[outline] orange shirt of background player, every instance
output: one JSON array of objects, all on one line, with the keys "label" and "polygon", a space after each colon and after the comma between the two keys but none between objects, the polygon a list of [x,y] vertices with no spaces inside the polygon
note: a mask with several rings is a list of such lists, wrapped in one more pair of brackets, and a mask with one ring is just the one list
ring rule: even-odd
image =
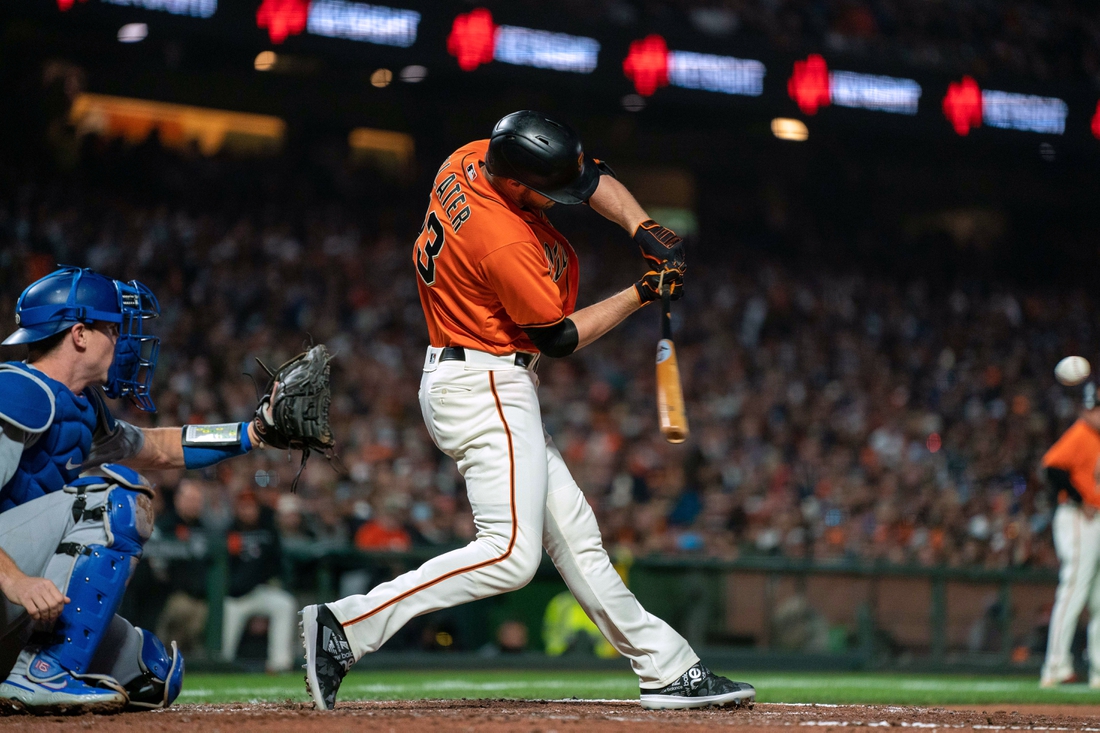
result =
[{"label": "orange shirt of background player", "polygon": [[435,177],[428,212],[412,251],[420,298],[426,319],[432,347],[461,346],[499,355],[522,351],[533,353],[539,351],[523,332],[523,327],[556,325],[575,309],[579,271],[576,255],[566,240],[549,222],[543,213],[522,210],[492,187],[482,164],[488,148],[487,139],[464,146],[449,157]]},{"label": "orange shirt of background player", "polygon": [[357,529],[354,539],[354,546],[361,550],[408,551],[411,546],[411,539],[407,531],[398,525],[389,525],[373,520],[369,520]]},{"label": "orange shirt of background player", "polygon": [[1047,452],[1042,459],[1042,466],[1061,469],[1068,472],[1073,485],[1081,495],[1086,504],[1095,507],[1100,507],[1100,490],[1097,486],[1097,470],[1100,465],[1100,434],[1086,423],[1079,419],[1069,428]]}]

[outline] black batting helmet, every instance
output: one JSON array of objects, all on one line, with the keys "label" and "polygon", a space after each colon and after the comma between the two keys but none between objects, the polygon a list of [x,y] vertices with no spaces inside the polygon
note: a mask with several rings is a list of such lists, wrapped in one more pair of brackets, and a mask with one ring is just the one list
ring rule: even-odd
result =
[{"label": "black batting helmet", "polygon": [[512,113],[499,120],[491,135],[485,164],[491,175],[513,179],[554,201],[563,204],[576,204],[586,202],[596,189],[600,175],[595,162],[584,155],[579,136],[572,128],[537,112],[524,110]]}]

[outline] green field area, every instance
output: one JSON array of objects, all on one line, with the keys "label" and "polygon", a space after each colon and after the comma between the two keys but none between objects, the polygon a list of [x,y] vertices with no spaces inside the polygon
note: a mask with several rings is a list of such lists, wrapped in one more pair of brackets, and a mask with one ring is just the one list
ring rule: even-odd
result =
[{"label": "green field area", "polygon": [[[743,673],[724,671],[733,679],[750,682],[758,688],[758,702],[807,703],[868,703],[922,705],[1015,703],[1100,704],[1100,690],[1092,690],[1082,683],[1041,691],[1036,678],[1013,676],[916,675],[889,673]],[[445,672],[447,671],[351,672],[342,685],[339,700],[374,700],[431,698],[637,699],[637,679],[628,674],[512,671]],[[179,703],[191,703],[307,701],[302,674],[264,675],[188,674]]]}]

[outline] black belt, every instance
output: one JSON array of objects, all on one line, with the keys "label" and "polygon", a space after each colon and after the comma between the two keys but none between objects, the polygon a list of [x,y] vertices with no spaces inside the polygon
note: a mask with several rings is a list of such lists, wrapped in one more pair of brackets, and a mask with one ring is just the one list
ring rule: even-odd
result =
[{"label": "black belt", "polygon": [[[466,355],[463,347],[457,346],[455,347],[444,347],[441,352],[439,362],[452,360],[465,361]],[[514,364],[518,367],[526,369],[535,359],[537,355],[524,352],[516,352],[514,355]]]}]

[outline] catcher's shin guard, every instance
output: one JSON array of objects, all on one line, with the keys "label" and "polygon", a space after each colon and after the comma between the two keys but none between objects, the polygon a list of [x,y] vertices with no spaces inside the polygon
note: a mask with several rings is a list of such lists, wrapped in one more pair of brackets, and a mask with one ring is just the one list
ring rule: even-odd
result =
[{"label": "catcher's shin guard", "polygon": [[184,660],[177,647],[175,641],[171,642],[171,652],[170,656],[160,639],[148,630],[135,627],[142,636],[142,646],[138,662],[143,673],[125,686],[129,699],[129,707],[136,709],[156,709],[169,707],[181,691],[184,674]]},{"label": "catcher's shin guard", "polygon": [[86,673],[92,658],[122,598],[130,572],[131,555],[98,545],[86,547],[64,543],[58,552],[77,555],[65,594],[70,598],[57,620],[54,629],[55,643],[40,649],[29,664],[28,677],[37,682],[47,681],[64,671],[79,675]]},{"label": "catcher's shin guard", "polygon": [[[75,556],[63,593],[70,598],[56,622],[53,631],[54,643],[41,648],[28,665],[28,675],[39,682],[61,669],[78,676],[86,673],[97,648],[118,608],[132,571],[152,530],[152,512],[147,492],[151,491],[142,478],[130,469],[107,464],[83,476],[65,490],[79,494],[74,509],[74,518],[79,510],[77,528],[102,521],[107,543],[83,545],[73,542],[61,542],[56,554]],[[85,496],[104,491],[108,500],[101,506],[90,510],[83,509]]]}]

